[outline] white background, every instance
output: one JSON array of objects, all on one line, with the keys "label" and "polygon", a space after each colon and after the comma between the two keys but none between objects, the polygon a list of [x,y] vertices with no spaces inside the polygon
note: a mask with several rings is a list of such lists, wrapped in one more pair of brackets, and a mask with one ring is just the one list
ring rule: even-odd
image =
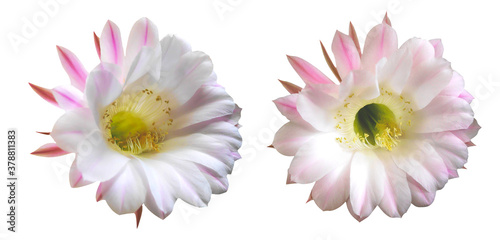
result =
[{"label": "white background", "polygon": [[[6,146],[7,128],[17,128],[19,142],[18,233],[7,234],[5,220],[0,220],[0,235],[8,239],[307,239],[315,240],[356,239],[499,239],[500,200],[498,173],[500,169],[499,146],[499,122],[500,60],[499,6],[489,1],[412,1],[408,0],[352,1],[274,1],[240,0],[126,1],[70,1],[61,4],[49,15],[39,4],[50,0],[3,2],[0,11],[1,120],[2,130],[1,145]],[[347,33],[349,20],[355,25],[361,40],[370,28],[380,21],[387,10],[401,42],[415,36],[428,39],[442,38],[445,48],[444,57],[452,62],[452,67],[464,76],[467,89],[477,98],[473,103],[477,119],[483,128],[474,140],[477,146],[471,148],[467,170],[459,170],[460,178],[452,180],[437,195],[435,202],[428,208],[411,207],[403,219],[390,219],[378,209],[361,224],[351,217],[345,206],[331,212],[323,212],[312,202],[305,204],[312,185],[285,185],[287,169],[291,159],[265,147],[271,143],[273,134],[286,121],[279,114],[271,100],[287,94],[278,83],[278,78],[301,84],[298,77],[288,63],[285,54],[302,56],[333,77],[323,59],[318,40],[329,46],[336,29]],[[236,163],[227,194],[213,196],[208,208],[198,209],[178,201],[172,214],[166,220],[160,220],[145,208],[139,229],[135,229],[135,215],[118,216],[103,202],[95,203],[96,184],[76,189],[69,187],[68,174],[71,155],[52,159],[33,156],[28,153],[51,140],[49,136],[39,135],[34,131],[50,131],[54,122],[64,112],[42,100],[30,89],[28,82],[50,88],[67,83],[69,79],[60,64],[55,46],[60,45],[72,50],[89,70],[98,63],[92,36],[93,30],[99,34],[108,18],[120,27],[125,42],[132,24],[143,15],[149,18],[158,26],[161,37],[172,32],[190,41],[194,49],[204,51],[212,57],[220,82],[244,110],[241,121],[244,144],[240,152],[244,157]],[[38,31],[30,36],[22,36],[24,20],[39,23]],[[5,219],[7,190],[2,183],[0,195],[0,219]],[[1,177],[5,180],[6,164],[6,147],[2,147]],[[26,41],[16,47],[9,40],[9,35],[25,37]],[[215,8],[214,4],[227,7],[226,11]]]}]

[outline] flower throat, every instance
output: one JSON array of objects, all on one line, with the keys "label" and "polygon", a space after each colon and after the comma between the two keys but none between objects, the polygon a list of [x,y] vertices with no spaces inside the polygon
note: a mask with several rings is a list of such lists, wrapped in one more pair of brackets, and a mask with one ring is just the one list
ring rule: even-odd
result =
[{"label": "flower throat", "polygon": [[385,148],[390,151],[399,143],[399,137],[403,135],[400,127],[397,123],[394,113],[386,106],[382,104],[372,103],[361,108],[355,115],[355,120],[353,125],[357,138],[364,143],[371,146],[377,146]]},{"label": "flower throat", "polygon": [[159,151],[163,142],[168,134],[168,128],[172,125],[173,121],[170,117],[170,112],[169,101],[164,99],[159,95],[154,95],[152,90],[145,89],[136,93],[122,95],[115,101],[107,107],[102,117],[102,122],[107,141],[117,150],[129,154],[139,154],[154,151]]}]

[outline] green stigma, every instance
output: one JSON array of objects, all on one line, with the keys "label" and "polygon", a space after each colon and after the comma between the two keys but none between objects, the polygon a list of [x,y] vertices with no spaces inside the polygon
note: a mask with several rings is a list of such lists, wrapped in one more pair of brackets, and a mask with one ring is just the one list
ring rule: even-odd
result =
[{"label": "green stigma", "polygon": [[146,140],[145,136],[150,136],[149,130],[147,124],[139,117],[135,113],[126,111],[116,113],[111,119],[110,124],[111,141],[119,147],[123,151],[131,152],[136,153],[140,153],[146,147],[144,141]]},{"label": "green stigma", "polygon": [[353,126],[356,134],[359,139],[366,144],[373,146],[378,146],[383,147],[390,151],[396,146],[399,141],[398,139],[402,134],[401,130],[396,120],[396,116],[394,114],[387,106],[382,104],[373,103],[364,106],[356,114]]},{"label": "green stigma", "polygon": [[122,111],[114,115],[111,119],[111,134],[113,138],[126,139],[127,137],[135,135],[142,132],[146,132],[148,129],[147,125],[143,122],[141,118],[134,113],[126,111]]}]

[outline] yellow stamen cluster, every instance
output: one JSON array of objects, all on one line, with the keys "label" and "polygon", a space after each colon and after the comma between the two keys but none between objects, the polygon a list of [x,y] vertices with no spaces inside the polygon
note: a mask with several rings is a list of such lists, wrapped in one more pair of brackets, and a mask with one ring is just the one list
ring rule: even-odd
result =
[{"label": "yellow stamen cluster", "polygon": [[401,128],[394,124],[379,124],[375,127],[381,130],[375,136],[375,141],[378,146],[383,147],[390,151],[398,144],[400,140],[399,139],[402,135],[402,133]]},{"label": "yellow stamen cluster", "polygon": [[380,88],[380,93],[379,97],[369,100],[364,100],[356,97],[352,94],[345,98],[343,103],[337,109],[333,117],[336,121],[335,128],[340,135],[334,139],[342,146],[349,149],[369,149],[382,148],[391,151],[398,145],[404,135],[402,130],[412,126],[412,116],[414,113],[412,102],[406,99],[402,96],[384,88]]},{"label": "yellow stamen cluster", "polygon": [[170,101],[165,99],[159,94],[155,95],[153,90],[145,89],[140,91],[132,93],[125,93],[107,107],[102,115],[102,119],[101,123],[107,140],[110,145],[117,150],[127,154],[139,154],[154,151],[159,151],[168,133],[168,128],[173,124],[173,120],[170,116],[171,109],[169,105]]}]

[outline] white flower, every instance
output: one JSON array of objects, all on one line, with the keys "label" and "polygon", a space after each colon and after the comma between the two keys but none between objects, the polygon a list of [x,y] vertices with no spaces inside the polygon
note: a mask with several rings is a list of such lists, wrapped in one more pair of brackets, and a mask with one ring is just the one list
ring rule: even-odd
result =
[{"label": "white flower", "polygon": [[362,53],[354,29],[351,24],[349,36],[337,31],[333,40],[332,49],[338,69],[334,66],[323,46],[323,52],[328,64],[340,83],[335,83],[312,65],[300,58],[288,56],[290,63],[307,85],[304,89],[287,82],[282,82],[291,95],[275,100],[276,106],[290,121],[277,132],[273,144],[280,153],[294,157],[289,169],[288,183],[315,183],[310,196],[322,210],[333,210],[346,203],[351,214],[360,221],[368,217],[377,205],[389,217],[402,217],[412,203],[417,206],[428,206],[433,202],[436,191],[442,188],[450,178],[458,177],[457,169],[463,168],[468,158],[467,147],[473,145],[471,140],[478,132],[479,126],[475,120],[470,104],[473,98],[464,88],[464,82],[461,76],[451,69],[449,62],[442,58],[443,48],[440,40],[429,41],[416,38],[410,39],[398,48],[397,35],[386,16],[383,23],[376,26],[369,32]]},{"label": "white flower", "polygon": [[48,144],[33,153],[37,155],[57,156],[71,152],[77,154],[70,172],[70,182],[74,188],[94,182],[100,182],[97,192],[97,201],[104,199],[117,214],[136,213],[139,221],[143,204],[157,216],[163,219],[171,213],[175,202],[179,198],[192,205],[202,207],[207,205],[212,194],[224,193],[228,187],[227,174],[232,172],[234,161],[240,158],[237,151],[241,145],[241,137],[238,131],[238,122],[241,110],[221,86],[217,84],[211,59],[204,52],[192,51],[188,43],[171,34],[159,41],[157,28],[150,20],[143,18],[136,22],[131,31],[125,55],[123,50],[119,28],[109,20],[99,38],[94,38],[101,63],[88,74],[74,54],[63,48],[57,47],[61,60],[72,81],[72,86],[60,87],[50,90],[33,85],[34,90],[47,100],[67,111],[55,124],[50,136],[55,140],[55,144]]}]

